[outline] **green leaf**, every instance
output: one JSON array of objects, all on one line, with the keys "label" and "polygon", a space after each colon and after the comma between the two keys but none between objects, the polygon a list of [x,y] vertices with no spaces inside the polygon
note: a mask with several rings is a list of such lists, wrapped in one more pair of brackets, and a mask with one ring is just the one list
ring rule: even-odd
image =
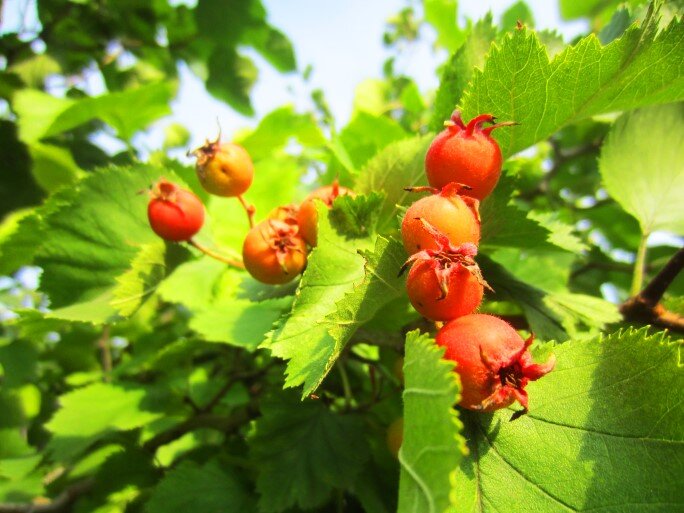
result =
[{"label": "green leaf", "polygon": [[[329,322],[320,322],[329,315],[337,313],[337,303],[355,288],[364,275],[364,260],[357,252],[371,247],[371,238],[348,238],[345,233],[338,233],[331,224],[333,214],[320,202],[318,207],[318,244],[309,255],[306,269],[297,292],[291,314],[273,332],[268,345],[273,355],[288,360],[285,387],[304,385],[303,397],[307,396],[318,387],[333,365],[341,349],[329,331],[332,327]],[[361,206],[364,202],[363,197],[351,200]],[[338,332],[338,337],[344,336]]]},{"label": "green leaf", "polygon": [[[58,461],[73,458],[95,441],[112,432],[131,430],[142,426],[160,417],[161,413],[154,412],[146,409],[144,403],[147,394],[143,388],[125,387],[102,383],[97,383],[62,395],[59,399],[60,408],[45,426],[54,434],[49,446]],[[97,409],[92,407],[97,404]]]},{"label": "green leaf", "polygon": [[369,450],[364,436],[363,421],[359,416],[333,413],[321,401],[309,400],[300,403],[294,394],[282,394],[265,400],[261,404],[262,416],[256,421],[254,433],[249,442],[251,455],[256,462],[259,473],[256,484],[260,496],[258,509],[265,513],[277,513],[295,506],[306,510],[326,503],[333,489],[351,486],[369,456]]},{"label": "green leaf", "polygon": [[206,88],[213,96],[224,101],[241,114],[252,117],[254,111],[249,95],[258,77],[258,70],[251,60],[241,55],[232,47],[218,46],[213,51],[208,61],[209,75],[206,81]]},{"label": "green leaf", "polygon": [[497,30],[492,23],[492,15],[489,13],[474,25],[464,45],[459,48],[452,56],[444,68],[440,78],[440,84],[434,103],[434,112],[430,124],[430,130],[437,132],[442,130],[444,121],[449,120],[452,112],[461,100],[462,95],[468,84],[476,68],[481,68],[484,64],[486,54],[497,35]]},{"label": "green leaf", "polygon": [[18,115],[21,139],[29,143],[73,129],[93,119],[100,119],[114,128],[122,139],[128,140],[139,130],[143,129],[156,119],[171,113],[170,105],[175,89],[173,82],[165,82],[141,86],[135,89],[76,100],[56,98],[40,91],[28,89],[19,91],[15,94],[13,107]]},{"label": "green leaf", "polygon": [[438,346],[427,335],[414,331],[407,335],[404,369],[405,389],[403,393],[404,409],[404,433],[399,455],[401,468],[398,513],[437,513],[445,511],[449,503],[450,475],[456,471],[459,463],[465,452],[465,442],[460,433],[462,425],[453,406],[459,401],[459,385],[453,362],[443,359],[444,350]]},{"label": "green leaf", "polygon": [[260,27],[248,27],[242,35],[242,42],[251,46],[255,49],[273,66],[280,72],[296,71],[296,60],[293,47],[290,41],[283,33],[271,26],[263,23]]},{"label": "green leaf", "polygon": [[328,365],[331,366],[344,348],[346,344],[359,327],[370,321],[381,308],[397,298],[401,297],[405,294],[404,285],[404,277],[399,277],[398,273],[405,261],[407,256],[401,242],[395,239],[386,239],[378,236],[373,251],[359,251],[366,261],[364,268],[365,275],[363,280],[359,283],[337,303],[335,311],[327,316],[324,321],[329,327],[329,333],[336,342],[328,360]]},{"label": "green leaf", "polygon": [[684,475],[684,460],[680,457],[684,446],[683,372],[678,363],[678,345],[661,333],[649,336],[647,328],[616,333],[604,339],[577,340],[554,348],[557,363],[555,370],[527,387],[530,397],[530,412],[511,423],[511,409],[491,414],[468,413],[463,415],[470,452],[457,472],[452,503],[455,512],[486,512],[505,511],[513,513],[535,511],[563,512],[572,511],[678,511],[684,507],[680,476]]},{"label": "green leaf", "polygon": [[500,45],[494,45],[488,57],[483,71],[477,70],[462,100],[464,119],[469,119],[483,112],[491,112],[502,120],[513,120],[519,122],[520,126],[501,129],[494,132],[504,155],[509,156],[549,136],[564,126],[597,114],[626,110],[647,105],[671,102],[684,98],[684,80],[680,60],[669,57],[681,54],[684,43],[684,21],[676,19],[665,29],[658,33],[658,14],[651,10],[641,26],[633,25],[618,39],[603,48],[596,36],[592,34],[560,53],[550,62],[545,50],[535,32],[523,29],[507,34]]},{"label": "green leaf", "polygon": [[167,513],[171,511],[201,511],[205,513],[233,513],[254,511],[255,503],[253,496],[243,482],[243,480],[235,470],[227,468],[215,459],[201,466],[191,461],[186,461],[169,471],[154,489],[145,509],[146,513]]},{"label": "green leaf", "polygon": [[[284,106],[271,112],[262,119],[256,129],[244,137],[239,139],[239,143],[247,150],[254,161],[271,158],[274,152],[284,149],[291,138],[295,138],[303,145],[309,147],[323,147],[327,141],[316,123],[315,118],[310,114],[298,114],[292,106]],[[256,173],[258,177],[260,172],[257,167]]]},{"label": "green leaf", "polygon": [[383,234],[396,227],[397,205],[409,205],[417,199],[416,195],[403,190],[407,187],[426,184],[426,179],[424,171],[424,157],[432,137],[425,136],[418,138],[406,139],[389,145],[368,162],[367,166],[359,176],[354,189],[357,193],[364,194],[380,191],[385,192],[385,200],[379,215],[378,231]]},{"label": "green leaf", "polygon": [[27,147],[20,142],[17,136],[17,127],[13,122],[6,120],[0,120],[0,160],[3,164],[4,171],[0,180],[0,219],[4,218],[6,214],[16,209],[35,205],[41,202],[45,194],[39,187],[31,173],[31,164],[30,157]]},{"label": "green leaf", "polygon": [[91,174],[67,195],[68,205],[64,199],[58,202],[60,206],[44,218],[44,233],[34,262],[45,270],[41,279],[41,290],[48,294],[54,310],[80,303],[81,313],[66,312],[63,318],[77,318],[94,322],[105,322],[109,317],[118,313],[131,313],[151,290],[162,275],[164,265],[164,247],[149,227],[146,213],[147,197],[138,193],[147,188],[161,176],[179,182],[171,170],[142,165],[128,168],[107,168]]},{"label": "green leaf", "polygon": [[606,324],[617,322],[621,318],[615,305],[596,297],[564,292],[548,292],[519,279],[502,266],[494,262],[485,255],[481,253],[477,258],[485,278],[495,291],[494,299],[512,301],[521,307],[530,325],[530,329],[539,339],[546,340],[566,341],[573,335],[578,334],[582,328],[604,328]]},{"label": "green leaf", "polygon": [[503,175],[494,191],[482,202],[480,210],[481,222],[481,247],[515,247],[526,248],[555,249],[548,241],[553,234],[537,222],[529,218],[527,214],[510,201],[514,190],[514,180],[507,175]]},{"label": "green leaf", "polygon": [[535,23],[533,14],[528,5],[524,1],[520,0],[509,7],[503,14],[501,20],[501,28],[505,31],[515,29],[518,23],[519,22],[528,27],[534,27]]},{"label": "green leaf", "polygon": [[612,128],[602,148],[599,164],[602,177],[607,191],[622,207],[639,221],[642,232],[646,235],[658,230],[667,230],[677,233],[684,233],[684,203],[681,198],[684,187],[684,103],[646,108],[623,114]]},{"label": "green leaf", "polygon": [[53,192],[62,187],[70,185],[74,183],[83,176],[83,172],[76,163],[70,151],[64,148],[58,146],[36,142],[32,142],[28,147],[32,162],[32,173],[35,180],[45,191]]},{"label": "green leaf", "polygon": [[[358,110],[351,121],[341,131],[334,147],[337,151],[336,155],[340,162],[336,164],[347,168],[352,174],[356,174],[374,155],[391,143],[403,139],[408,135],[399,123],[384,115],[376,116],[362,110]],[[344,154],[339,154],[341,146]]]},{"label": "green leaf", "polygon": [[457,18],[458,4],[456,0],[423,0],[425,20],[433,26],[437,32],[437,39],[436,43],[453,53],[458,47],[462,45],[465,39],[465,33],[458,27]]}]

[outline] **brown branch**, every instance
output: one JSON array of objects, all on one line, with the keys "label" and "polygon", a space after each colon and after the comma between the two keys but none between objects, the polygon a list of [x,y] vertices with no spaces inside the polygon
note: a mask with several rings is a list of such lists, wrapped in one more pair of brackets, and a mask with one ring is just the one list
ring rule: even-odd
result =
[{"label": "brown branch", "polygon": [[67,488],[54,499],[44,503],[0,503],[0,513],[59,513],[67,511],[76,500],[81,496],[87,493],[92,488],[94,481],[91,477],[82,481],[76,483]]},{"label": "brown branch", "polygon": [[654,325],[679,332],[684,333],[684,317],[665,309],[659,302],[668,287],[672,283],[684,266],[684,248],[681,248],[639,294],[630,298],[620,306],[620,310],[625,320]]},{"label": "brown branch", "polygon": [[247,215],[250,228],[254,228],[254,217],[256,210],[255,205],[248,204],[242,195],[238,195],[237,198],[241,204],[245,211]]}]

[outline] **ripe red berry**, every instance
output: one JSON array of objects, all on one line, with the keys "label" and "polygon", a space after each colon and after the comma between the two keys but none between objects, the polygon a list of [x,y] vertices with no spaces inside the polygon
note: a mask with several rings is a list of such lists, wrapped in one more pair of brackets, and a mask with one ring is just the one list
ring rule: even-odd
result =
[{"label": "ripe red berry", "polygon": [[491,136],[491,132],[498,127],[515,124],[510,122],[495,124],[483,129],[483,124],[493,122],[495,118],[490,114],[483,114],[473,119],[465,126],[459,112],[455,111],[452,115],[451,120],[445,123],[446,127],[433,141],[426,155],[425,162],[426,175],[431,186],[441,188],[451,182],[456,182],[468,185],[472,188],[467,194],[481,201],[492,192],[500,176],[502,164],[502,155],[498,144]]},{"label": "ripe red berry", "polygon": [[298,220],[300,232],[303,237],[309,245],[313,247],[317,245],[317,213],[314,200],[318,199],[324,202],[331,209],[333,202],[338,196],[349,195],[354,196],[353,192],[347,188],[340,186],[336,179],[332,185],[320,187],[308,195],[299,207]]},{"label": "ripe red berry", "polygon": [[407,261],[402,270],[412,264],[406,283],[407,293],[414,308],[426,318],[437,321],[448,321],[475,311],[482,301],[485,286],[489,287],[483,278],[473,257],[477,254],[477,247],[471,243],[466,243],[458,247],[453,246],[444,235],[427,224],[428,229],[434,232],[435,238],[440,246],[440,250],[424,250],[414,254]]},{"label": "ripe red berry", "polygon": [[463,185],[454,183],[443,187],[440,191],[428,188],[414,188],[409,190],[432,190],[433,194],[418,200],[408,208],[403,219],[401,230],[405,249],[410,255],[419,251],[429,249],[439,249],[439,245],[430,231],[426,227],[424,221],[446,235],[452,245],[457,246],[466,243],[478,244],[480,237],[480,224],[477,200],[459,194],[463,189]]},{"label": "ripe red berry", "polygon": [[555,364],[555,357],[551,356],[545,364],[535,364],[528,349],[533,341],[533,335],[524,341],[513,327],[504,321],[491,315],[471,314],[451,321],[443,326],[436,335],[437,344],[446,348],[445,357],[457,363],[456,369],[461,379],[461,406],[472,410],[491,411],[507,407],[517,400],[524,408],[523,414],[529,409],[528,398],[525,388],[529,381],[537,380],[552,370]]},{"label": "ripe red berry", "polygon": [[269,284],[283,284],[292,280],[305,268],[307,256],[307,245],[298,233],[298,227],[275,219],[269,219],[254,226],[248,233],[243,244],[243,261],[248,272],[257,280]]},{"label": "ripe red berry", "polygon": [[197,175],[202,186],[211,194],[226,197],[234,197],[242,195],[250,186],[253,180],[254,172],[253,164],[249,153],[241,146],[232,142],[220,143],[219,138],[214,141],[207,141],[205,145],[190,153],[197,157],[196,168]]},{"label": "ripe red berry", "polygon": [[185,241],[190,239],[201,229],[204,219],[204,207],[200,199],[190,191],[181,188],[177,185],[161,178],[152,188],[147,210],[149,223],[154,232],[162,238],[169,241]]}]

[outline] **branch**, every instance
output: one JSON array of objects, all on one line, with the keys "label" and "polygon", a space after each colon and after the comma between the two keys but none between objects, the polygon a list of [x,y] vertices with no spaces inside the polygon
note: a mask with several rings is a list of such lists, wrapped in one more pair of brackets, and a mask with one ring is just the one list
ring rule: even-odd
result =
[{"label": "branch", "polygon": [[630,298],[620,306],[620,310],[625,320],[641,322],[647,324],[651,324],[675,331],[684,333],[684,317],[665,309],[659,302],[667,288],[672,283],[684,266],[684,248],[681,248],[641,292]]},{"label": "branch", "polygon": [[95,481],[91,478],[78,482],[67,488],[53,500],[45,503],[0,503],[0,513],[59,513],[67,511],[70,507],[80,496],[86,494],[92,487]]},{"label": "branch", "polygon": [[150,452],[154,452],[159,448],[182,437],[186,434],[198,429],[206,428],[215,429],[227,433],[234,433],[243,425],[256,416],[254,413],[247,409],[242,409],[229,416],[224,416],[207,413],[191,417],[183,422],[166,431],[160,433],[144,443],[142,448]]}]

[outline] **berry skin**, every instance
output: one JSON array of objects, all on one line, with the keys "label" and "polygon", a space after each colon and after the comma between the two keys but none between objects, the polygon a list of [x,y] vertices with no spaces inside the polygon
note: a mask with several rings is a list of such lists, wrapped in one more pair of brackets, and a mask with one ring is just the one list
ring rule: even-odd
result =
[{"label": "berry skin", "polygon": [[433,194],[418,200],[408,208],[402,222],[401,231],[405,249],[409,255],[419,251],[431,249],[438,250],[439,246],[432,233],[425,226],[424,221],[446,235],[452,245],[457,246],[466,243],[478,244],[480,237],[480,224],[477,200],[459,194],[464,188],[461,184],[451,183],[439,190],[428,188],[417,188],[407,189],[412,191],[431,190]]},{"label": "berry skin", "polygon": [[153,187],[150,193],[151,197],[147,208],[148,219],[151,227],[156,234],[167,241],[185,241],[191,239],[202,227],[204,220],[204,207],[200,199],[190,191],[181,188],[177,185],[161,178]]},{"label": "berry skin", "polygon": [[423,316],[434,321],[448,321],[475,311],[482,301],[485,286],[489,287],[483,278],[478,267],[473,258],[477,253],[477,247],[471,243],[465,243],[458,247],[453,246],[444,235],[426,223],[428,230],[433,232],[436,240],[440,246],[440,250],[423,250],[411,256],[402,269],[412,265],[406,282],[407,294],[414,308]]},{"label": "berry skin", "polygon": [[300,206],[297,218],[301,235],[310,246],[315,247],[317,244],[317,213],[314,199],[318,199],[322,201],[331,209],[334,200],[339,196],[349,195],[354,196],[355,194],[350,189],[340,186],[336,179],[332,185],[320,187],[307,196]]},{"label": "berry skin", "polygon": [[479,200],[483,199],[490,194],[497,184],[502,169],[502,155],[498,144],[490,135],[495,128],[515,124],[510,122],[495,124],[483,129],[483,123],[493,123],[495,118],[490,114],[483,114],[473,119],[465,126],[459,112],[455,110],[450,120],[445,123],[446,128],[436,136],[426,154],[425,163],[426,175],[431,186],[441,188],[451,182],[464,183],[472,188],[467,194]]},{"label": "berry skin", "polygon": [[218,138],[214,142],[207,141],[205,145],[189,153],[197,157],[196,168],[197,175],[202,186],[211,194],[224,197],[238,197],[248,190],[253,180],[254,172],[253,164],[249,153],[241,146],[232,142],[220,143]]},{"label": "berry skin", "polygon": [[294,204],[287,204],[289,205],[279,206],[275,208],[268,214],[267,219],[273,219],[285,222],[285,223],[293,225],[298,225],[298,221],[297,218],[299,210],[298,206]]},{"label": "berry skin", "polygon": [[263,283],[270,284],[283,284],[292,280],[305,268],[307,256],[307,245],[299,234],[297,227],[278,220],[270,219],[257,224],[249,231],[243,243],[243,259],[246,269],[254,278]]},{"label": "berry skin", "polygon": [[443,326],[436,335],[437,344],[446,348],[444,357],[457,363],[456,369],[461,379],[461,406],[472,410],[491,411],[507,407],[517,400],[525,408],[520,414],[528,412],[528,396],[525,388],[529,381],[537,380],[552,370],[555,364],[555,357],[551,356],[545,364],[535,364],[528,349],[533,341],[533,335],[524,341],[513,327],[504,321],[491,315],[471,314],[451,321]]}]

